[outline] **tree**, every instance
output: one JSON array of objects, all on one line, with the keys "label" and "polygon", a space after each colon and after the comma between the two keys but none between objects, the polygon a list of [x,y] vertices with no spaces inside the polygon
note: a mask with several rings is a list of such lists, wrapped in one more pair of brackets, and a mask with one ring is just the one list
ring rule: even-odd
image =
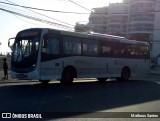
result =
[{"label": "tree", "polygon": [[91,29],[90,28],[87,24],[82,24],[76,23],[75,27],[73,28],[75,28],[75,32],[87,32]]}]

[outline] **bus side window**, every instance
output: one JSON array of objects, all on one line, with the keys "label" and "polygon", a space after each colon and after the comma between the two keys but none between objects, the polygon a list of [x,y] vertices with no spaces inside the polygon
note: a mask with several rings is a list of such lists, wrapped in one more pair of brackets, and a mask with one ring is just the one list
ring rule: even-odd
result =
[{"label": "bus side window", "polygon": [[111,54],[111,46],[107,45],[102,45],[102,55],[105,56],[110,56]]},{"label": "bus side window", "polygon": [[129,44],[123,44],[122,46],[123,50],[124,48],[123,57],[128,58],[131,56],[130,48]]},{"label": "bus side window", "polygon": [[88,40],[85,42],[83,42],[83,53],[84,55],[97,56],[99,52],[98,47],[98,41],[94,40]]},{"label": "bus side window", "polygon": [[43,38],[42,48],[42,52],[45,53],[46,53],[48,45],[48,38],[46,37]]},{"label": "bus side window", "polygon": [[149,47],[147,46],[140,46],[140,52],[143,58],[148,58],[149,56]]},{"label": "bus side window", "polygon": [[48,41],[47,53],[52,54],[59,54],[59,40],[57,38],[51,37],[50,37]]},{"label": "bus side window", "polygon": [[120,47],[120,43],[118,42],[113,42],[112,44],[114,49],[113,52],[114,52],[113,56],[115,57],[119,57],[121,52],[119,45]]},{"label": "bus side window", "polygon": [[43,52],[49,54],[59,54],[59,40],[58,39],[53,37],[48,37],[50,38],[44,38],[43,43],[42,53]]},{"label": "bus side window", "polygon": [[63,39],[63,52],[64,54],[79,55],[81,54],[81,40],[78,38],[74,37],[64,36]]}]

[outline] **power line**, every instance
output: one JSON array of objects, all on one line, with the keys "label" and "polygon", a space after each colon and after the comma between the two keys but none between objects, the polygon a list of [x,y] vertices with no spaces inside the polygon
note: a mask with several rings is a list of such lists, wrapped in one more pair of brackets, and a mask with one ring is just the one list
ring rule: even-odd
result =
[{"label": "power line", "polygon": [[[74,25],[61,21],[52,17],[50,17],[46,15],[42,14],[38,12],[36,12],[27,8],[24,8],[31,11],[42,16],[49,18],[53,20],[55,20],[64,24],[69,25],[73,27],[74,27]],[[7,1],[15,5],[15,6],[19,6],[19,5],[12,2],[8,0],[5,1]]]},{"label": "power line", "polygon": [[[17,12],[11,11],[6,9],[0,8],[0,10],[10,13],[16,15],[27,18],[33,20],[44,23],[51,25],[55,25],[56,26],[66,28],[70,28],[70,27],[60,24],[46,20],[38,18],[31,16],[23,14]],[[73,29],[72,27],[71,29]]]},{"label": "power line", "polygon": [[34,7],[24,6],[16,4],[9,3],[0,1],[0,3],[1,3],[14,6],[18,6],[19,7],[33,9],[42,11],[53,12],[65,13],[76,14],[89,14],[91,13],[87,13],[73,12],[59,11],[46,9],[36,8]]},{"label": "power line", "polygon": [[[91,14],[89,13],[85,13],[77,12],[73,12],[59,11],[54,10],[44,9],[38,8],[26,6],[19,5],[14,3],[10,1],[8,1],[12,3],[9,3],[0,1],[0,3],[9,5],[16,6],[24,8],[32,9],[41,11],[54,12],[62,13],[71,14]],[[88,9],[88,10],[94,14],[108,14],[106,13],[94,13],[93,11]],[[5,0],[7,1],[9,0]]]},{"label": "power line", "polygon": [[71,0],[67,0],[70,2],[84,9],[88,11],[93,12],[93,11],[77,3]]},{"label": "power line", "polygon": [[86,10],[92,12],[90,13],[96,14],[102,17],[107,18],[106,16],[101,15],[101,13],[93,13],[93,11],[77,3],[71,0],[67,0],[72,3],[73,3],[78,6]]},{"label": "power line", "polygon": [[[59,11],[54,10],[44,9],[32,7],[24,6],[16,4],[9,3],[0,1],[0,3],[6,4],[14,6],[18,6],[19,7],[33,9],[43,11],[54,12],[65,13],[69,14],[67,13],[76,14],[89,14],[93,13],[91,14],[109,14],[107,13],[98,13],[94,12],[91,10],[87,8],[82,6],[75,2],[71,0],[68,0],[68,1],[73,3],[78,6],[87,10],[91,12],[92,13],[84,13],[77,12],[73,12]],[[136,13],[140,13],[155,12],[160,12],[160,10],[155,10],[157,11],[152,10],[154,11],[145,11],[137,12],[123,13],[117,13],[119,12],[115,13],[110,13],[113,14],[125,14]]]},{"label": "power line", "polygon": [[[14,4],[4,2],[0,2],[0,3],[9,4],[10,5],[22,7],[27,9],[27,8],[31,9],[32,7],[21,6],[12,2]],[[31,11],[37,13],[38,14],[52,19],[56,20],[56,19],[50,17],[34,11]],[[69,1],[81,7],[86,8],[70,0]],[[74,26],[74,25],[69,24],[58,20],[57,21],[64,23],[69,25]],[[147,13],[150,12],[160,12],[160,11],[147,11]],[[110,13],[113,14],[126,14],[124,13]],[[131,12],[134,13],[145,13],[143,12]],[[95,14],[102,14],[100,13],[92,13]],[[44,9],[39,9],[42,10],[46,10]],[[9,2],[11,1],[7,0],[5,1],[9,1]],[[90,11],[92,10],[86,9]],[[37,9],[36,7],[35,9]],[[127,14],[129,14],[128,12]],[[48,11],[48,10],[47,9],[47,11]],[[51,11],[52,11],[52,10],[51,9]],[[106,14],[107,14],[107,13],[106,12]],[[104,16],[103,15],[103,17],[104,17]],[[106,16],[105,15],[105,17],[106,17]]]},{"label": "power line", "polygon": [[25,20],[20,17],[18,17],[18,16],[13,14],[16,18],[20,19],[20,20],[30,24],[35,25],[41,26],[43,25],[33,23]]}]

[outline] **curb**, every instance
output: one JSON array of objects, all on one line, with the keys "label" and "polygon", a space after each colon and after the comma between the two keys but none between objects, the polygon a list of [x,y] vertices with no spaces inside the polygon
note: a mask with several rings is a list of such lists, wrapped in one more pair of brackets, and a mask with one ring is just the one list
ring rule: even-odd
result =
[{"label": "curb", "polygon": [[8,79],[9,80],[0,79],[0,84],[11,83],[20,83],[33,82],[38,82],[40,81],[34,80],[22,80]]}]

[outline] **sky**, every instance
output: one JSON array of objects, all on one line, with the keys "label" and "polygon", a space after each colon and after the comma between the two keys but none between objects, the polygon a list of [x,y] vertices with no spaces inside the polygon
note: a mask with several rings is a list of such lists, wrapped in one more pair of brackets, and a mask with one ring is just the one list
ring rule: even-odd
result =
[{"label": "sky", "polygon": [[[91,12],[92,8],[102,7],[104,6],[108,6],[109,3],[122,2],[122,0],[0,0],[0,9],[3,9],[16,12],[31,17],[33,17],[45,20],[56,23],[51,25],[40,22],[23,17],[0,10],[0,44],[1,42],[0,48],[0,52],[8,52],[12,51],[8,47],[8,39],[16,36],[16,34],[20,31],[24,29],[41,27],[46,28],[62,29],[69,30],[73,29],[76,22],[84,24],[88,22],[89,13]],[[2,3],[3,2],[8,3],[17,4],[21,6],[25,6],[30,7],[43,9],[47,10],[62,11],[68,12],[87,13],[85,14],[76,14],[66,13],[56,12],[42,11],[30,9],[26,9],[21,7],[10,5]],[[84,7],[86,8],[81,8]],[[63,25],[65,26],[60,26]]]}]

